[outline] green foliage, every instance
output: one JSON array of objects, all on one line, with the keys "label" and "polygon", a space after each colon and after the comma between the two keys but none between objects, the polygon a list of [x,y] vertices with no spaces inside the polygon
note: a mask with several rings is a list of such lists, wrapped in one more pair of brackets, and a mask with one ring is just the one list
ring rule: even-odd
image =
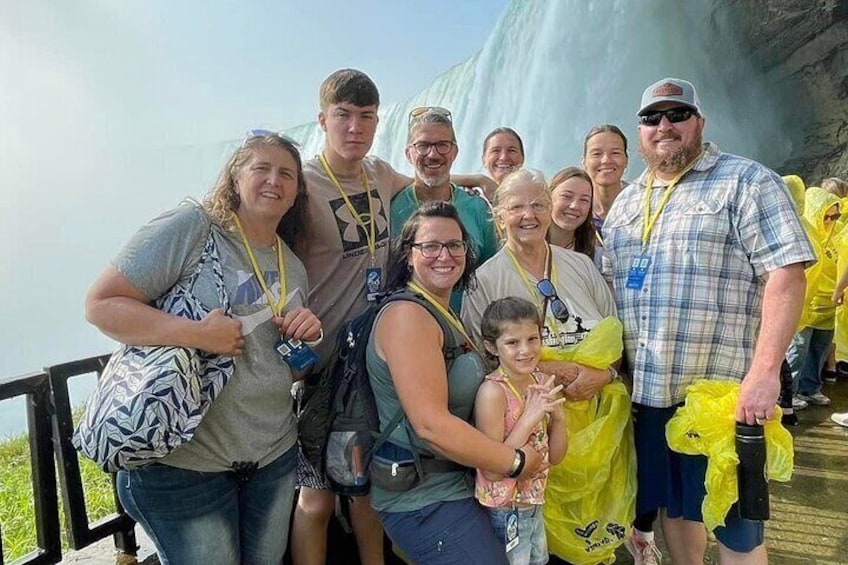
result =
[{"label": "green foliage", "polygon": [[[0,442],[0,524],[2,524],[3,560],[7,563],[30,552],[36,548],[36,533],[33,502],[32,472],[30,462],[30,452],[27,436],[21,436]],[[110,475],[105,473],[89,460],[80,458],[80,467],[89,521],[92,523],[114,512],[115,506]],[[62,531],[66,531],[62,502],[60,493],[60,520]],[[63,535],[63,549],[68,547],[67,540]]]}]

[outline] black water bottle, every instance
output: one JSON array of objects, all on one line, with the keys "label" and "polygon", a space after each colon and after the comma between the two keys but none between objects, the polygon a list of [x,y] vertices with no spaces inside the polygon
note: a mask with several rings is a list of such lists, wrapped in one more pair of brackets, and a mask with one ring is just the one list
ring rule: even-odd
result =
[{"label": "black water bottle", "polygon": [[738,507],[740,516],[744,519],[755,520],[769,520],[769,500],[764,429],[762,425],[749,425],[742,423],[737,423],[735,444],[739,462],[737,469],[738,479]]}]

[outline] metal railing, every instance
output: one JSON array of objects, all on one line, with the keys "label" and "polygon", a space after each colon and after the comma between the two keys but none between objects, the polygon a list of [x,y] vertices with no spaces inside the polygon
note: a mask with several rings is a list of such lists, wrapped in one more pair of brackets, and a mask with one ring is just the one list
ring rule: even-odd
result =
[{"label": "metal railing", "polygon": [[[115,512],[93,524],[89,522],[77,453],[71,442],[73,427],[68,381],[73,378],[93,373],[99,377],[110,355],[105,355],[52,366],[40,372],[0,380],[0,400],[25,396],[27,405],[28,434],[32,472],[33,504],[35,513],[36,549],[13,561],[10,565],[47,565],[59,563],[62,557],[58,496],[61,491],[69,545],[72,549],[79,550],[110,535],[114,537],[116,548],[125,554],[136,555],[137,547],[134,530],[134,521],[126,514],[118,501],[115,491],[114,474],[112,478]],[[4,563],[0,536],[0,565]],[[57,489],[57,469],[61,489]]]}]

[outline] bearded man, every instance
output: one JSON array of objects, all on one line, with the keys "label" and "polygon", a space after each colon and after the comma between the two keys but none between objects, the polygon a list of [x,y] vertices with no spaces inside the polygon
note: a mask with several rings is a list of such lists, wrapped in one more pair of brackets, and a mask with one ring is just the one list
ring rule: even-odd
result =
[{"label": "bearded man", "polygon": [[[742,382],[735,419],[754,426],[774,417],[780,384],[778,371],[798,322],[804,294],[804,267],[815,258],[783,182],[777,174],[755,161],[721,152],[715,144],[701,141],[706,120],[693,84],[684,80],[666,77],[645,89],[638,114],[639,150],[648,168],[618,196],[604,224],[605,272],[613,282],[633,383],[634,426],[638,468],[637,516],[660,508],[663,519],[663,530],[674,564],[702,563],[707,538],[700,509],[705,492],[706,457],[677,454],[668,448],[664,426],[684,401],[686,387],[698,378]],[[715,529],[722,563],[767,563],[763,536],[763,522],[738,518],[735,506],[726,517],[726,526]]]}]

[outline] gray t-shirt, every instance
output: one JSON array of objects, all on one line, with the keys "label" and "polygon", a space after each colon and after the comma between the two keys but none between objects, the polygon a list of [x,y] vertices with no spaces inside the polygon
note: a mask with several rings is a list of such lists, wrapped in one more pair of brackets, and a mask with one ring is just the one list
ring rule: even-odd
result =
[{"label": "gray t-shirt", "polygon": [[[210,226],[217,245],[231,307],[231,316],[241,321],[245,343],[244,354],[235,358],[235,372],[203,419],[193,439],[161,460],[164,464],[198,471],[215,472],[229,470],[234,462],[258,462],[262,468],[296,444],[297,432],[290,393],[292,382],[291,371],[274,347],[280,333],[271,321],[272,312],[238,233],[223,230],[197,205],[182,205],[161,215],[144,226],[136,233],[113,261],[113,266],[151,301],[168,291],[174,284],[191,276],[197,266]],[[304,306],[308,295],[306,272],[299,259],[283,244],[286,294],[294,293],[287,307]],[[253,246],[253,250],[275,302],[280,294],[277,255],[273,248]],[[192,292],[209,308],[220,307],[210,267],[205,265]]]}]

